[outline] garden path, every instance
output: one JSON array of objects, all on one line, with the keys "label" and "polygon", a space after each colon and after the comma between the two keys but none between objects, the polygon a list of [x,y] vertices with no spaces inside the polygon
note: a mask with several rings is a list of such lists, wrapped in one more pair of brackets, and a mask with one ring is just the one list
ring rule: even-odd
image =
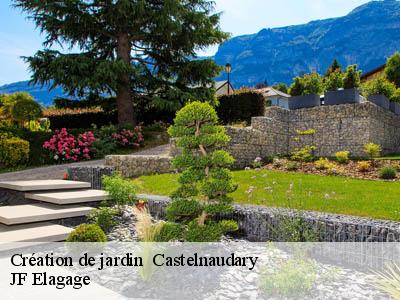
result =
[{"label": "garden path", "polygon": [[[95,160],[73,163],[56,165],[34,168],[19,171],[4,173],[0,174],[0,181],[23,180],[48,179],[62,179],[64,175],[67,171],[68,167],[73,166],[103,165],[105,160],[101,159],[102,160]],[[167,144],[144,150],[132,153],[131,155],[164,155],[168,153],[169,149],[169,144]]]}]

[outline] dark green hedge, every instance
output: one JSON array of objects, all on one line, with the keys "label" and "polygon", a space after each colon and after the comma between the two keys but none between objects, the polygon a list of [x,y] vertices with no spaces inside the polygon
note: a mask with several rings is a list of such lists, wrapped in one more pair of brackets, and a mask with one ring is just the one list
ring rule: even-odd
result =
[{"label": "dark green hedge", "polygon": [[111,124],[117,124],[117,113],[115,112],[108,113],[104,112],[88,112],[90,113],[72,114],[67,114],[52,116],[48,117],[50,121],[50,127],[53,131],[55,129],[68,128],[66,129],[75,128],[91,128],[94,123],[98,127]]},{"label": "dark green hedge", "polygon": [[56,108],[65,109],[70,108],[68,109],[85,108],[95,107],[97,106],[102,107],[105,112],[110,112],[115,110],[116,108],[116,98],[114,97],[102,98],[104,97],[88,97],[87,99],[77,100],[73,100],[65,98],[55,98],[53,101]]},{"label": "dark green hedge", "polygon": [[221,122],[221,123],[226,124],[237,122],[245,122],[250,123],[252,117],[259,116],[263,116],[265,111],[265,98],[259,93],[248,90],[236,92],[230,95],[224,95],[219,97],[219,105],[216,109]]}]

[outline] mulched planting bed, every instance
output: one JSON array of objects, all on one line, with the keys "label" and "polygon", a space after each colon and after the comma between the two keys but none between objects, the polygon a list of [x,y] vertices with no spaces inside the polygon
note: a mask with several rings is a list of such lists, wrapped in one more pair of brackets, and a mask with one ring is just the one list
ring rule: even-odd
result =
[{"label": "mulched planting bed", "polygon": [[345,176],[353,178],[361,179],[378,180],[384,180],[379,177],[379,170],[384,167],[389,166],[394,167],[398,171],[397,178],[389,181],[400,181],[400,160],[379,160],[371,161],[371,166],[369,170],[365,172],[358,171],[358,167],[357,163],[360,161],[355,161],[351,160],[346,164],[339,164],[333,160],[329,161],[336,166],[332,170],[320,170],[315,167],[315,162],[307,162],[301,163],[297,161],[298,167],[297,171],[292,169],[288,170],[288,165],[296,162],[289,160],[285,159],[281,159],[277,162],[271,163],[263,166],[262,169],[272,170],[287,171],[303,173],[309,174],[324,175],[330,175]]}]

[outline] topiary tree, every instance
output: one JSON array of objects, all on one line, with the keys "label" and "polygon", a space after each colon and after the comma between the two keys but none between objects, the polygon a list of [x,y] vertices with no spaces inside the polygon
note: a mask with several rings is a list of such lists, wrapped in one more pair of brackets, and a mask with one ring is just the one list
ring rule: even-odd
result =
[{"label": "topiary tree", "polygon": [[[181,185],[172,195],[173,202],[167,209],[169,219],[173,221],[182,221],[188,225],[186,235],[192,242],[195,236],[197,241],[210,241],[207,232],[218,232],[218,236],[228,231],[238,228],[235,222],[215,222],[210,218],[214,215],[231,211],[232,198],[227,195],[233,192],[238,188],[233,182],[231,173],[228,168],[234,161],[233,157],[221,148],[229,142],[230,138],[225,132],[225,128],[218,125],[218,117],[212,106],[208,103],[192,102],[178,112],[172,126],[168,130],[169,134],[176,139],[177,146],[182,149],[182,153],[173,160],[173,166],[182,171],[179,181]],[[199,205],[192,202],[195,198],[200,200]]]},{"label": "topiary tree", "polygon": [[26,123],[25,122],[36,120],[40,118],[42,114],[42,109],[39,103],[38,103],[32,99],[29,98],[31,98],[28,94],[27,97],[20,97],[15,103],[12,109],[12,118],[22,126]]},{"label": "topiary tree", "polygon": [[348,66],[345,73],[343,77],[343,85],[344,89],[349,89],[356,88],[360,87],[361,81],[360,82],[360,77],[361,71],[357,70],[357,65],[351,65],[349,66]]},{"label": "topiary tree", "polygon": [[385,74],[388,80],[392,82],[399,88],[400,88],[400,52],[397,52],[391,56],[387,61],[385,69]]}]

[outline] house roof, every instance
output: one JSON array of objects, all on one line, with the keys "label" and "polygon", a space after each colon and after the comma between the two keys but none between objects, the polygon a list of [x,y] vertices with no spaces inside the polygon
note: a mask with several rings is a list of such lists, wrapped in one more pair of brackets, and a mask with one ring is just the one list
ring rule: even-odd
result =
[{"label": "house roof", "polygon": [[[222,81],[216,81],[214,84],[214,86],[216,90],[217,91],[224,87],[224,86],[228,84],[228,81],[226,80]],[[233,84],[230,84],[230,88],[233,90],[234,90],[233,86],[231,85]]]},{"label": "house roof", "polygon": [[386,64],[384,64],[380,66],[361,75],[361,78],[362,80],[365,79],[374,74],[380,72],[384,70],[386,66]]},{"label": "house roof", "polygon": [[280,96],[286,98],[290,98],[291,96],[272,87],[265,87],[267,88],[257,89],[256,91],[261,93],[266,97]]}]

